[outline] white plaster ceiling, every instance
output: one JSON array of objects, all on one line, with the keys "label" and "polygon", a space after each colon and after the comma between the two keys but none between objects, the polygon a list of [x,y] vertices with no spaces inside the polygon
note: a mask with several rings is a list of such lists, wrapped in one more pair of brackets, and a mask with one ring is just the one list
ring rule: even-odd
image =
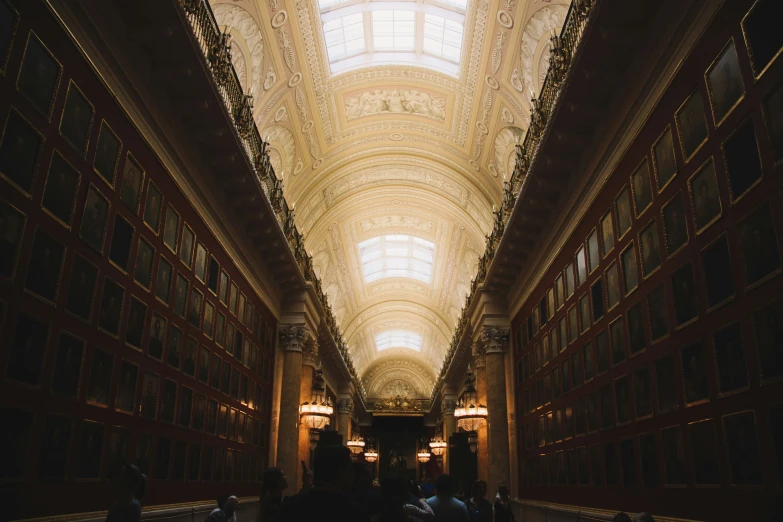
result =
[{"label": "white plaster ceiling", "polygon": [[[233,38],[233,61],[244,88],[254,94],[256,123],[270,144],[272,158],[289,204],[295,205],[296,219],[369,397],[381,397],[401,390],[422,399],[430,394],[484,247],[484,236],[491,230],[492,212],[501,200],[503,179],[513,164],[514,143],[523,137],[529,124],[530,93],[538,93],[548,64],[548,41],[553,29],[559,31],[567,12],[567,0],[468,0],[465,11],[461,59],[452,74],[420,65],[369,62],[333,75],[330,68],[317,0],[214,0],[213,9],[221,27],[228,26]],[[389,277],[366,284],[359,253],[359,243],[373,237],[397,234],[413,236],[435,243],[430,283],[407,277]],[[409,331],[421,336],[421,351],[397,347],[378,352],[374,337],[390,329]],[[407,3],[422,12],[440,4],[434,0],[421,0]],[[369,1],[348,2],[357,10],[377,8]]]}]

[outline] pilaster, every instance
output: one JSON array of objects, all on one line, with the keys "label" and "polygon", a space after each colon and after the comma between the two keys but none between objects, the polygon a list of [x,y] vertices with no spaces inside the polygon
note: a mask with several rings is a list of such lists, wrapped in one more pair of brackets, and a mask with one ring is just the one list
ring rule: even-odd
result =
[{"label": "pilaster", "polygon": [[442,394],[441,411],[443,419],[443,439],[448,444],[447,449],[443,456],[443,473],[449,473],[450,458],[449,456],[450,450],[449,438],[457,431],[456,419],[454,413],[457,402],[457,397],[451,388],[444,387]]},{"label": "pilaster", "polygon": [[286,474],[290,483],[295,484],[298,474],[299,409],[302,378],[302,349],[309,335],[309,331],[304,323],[283,325],[279,328],[278,343],[279,348],[283,355],[283,367],[280,394],[280,402],[278,428],[277,466]]},{"label": "pilaster", "polygon": [[476,386],[479,396],[479,401],[487,406],[488,416],[486,426],[479,431],[478,448],[479,476],[487,479],[488,491],[492,496],[496,491],[500,483],[510,484],[510,465],[506,373],[506,356],[510,334],[510,322],[508,318],[505,296],[499,293],[481,290],[478,296],[478,303],[471,317],[473,336],[473,363],[476,370]]}]

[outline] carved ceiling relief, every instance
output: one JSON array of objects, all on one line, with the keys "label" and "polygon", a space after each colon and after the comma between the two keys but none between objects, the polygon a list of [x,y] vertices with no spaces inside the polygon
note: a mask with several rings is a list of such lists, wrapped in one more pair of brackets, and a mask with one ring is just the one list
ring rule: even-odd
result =
[{"label": "carved ceiling relief", "polygon": [[236,39],[232,39],[231,46],[231,54],[232,64],[237,74],[237,77],[244,92],[249,92],[247,64],[244,52],[240,44]]},{"label": "carved ceiling relief", "polygon": [[269,142],[271,147],[270,156],[276,175],[281,179],[285,179],[287,175],[293,171],[296,154],[296,146],[293,134],[286,128],[280,125],[272,125],[262,131],[265,141]]},{"label": "carved ceiling relief", "polygon": [[[258,94],[263,92],[264,72],[263,64],[264,52],[264,44],[261,32],[256,22],[248,11],[238,5],[222,3],[213,6],[213,13],[219,26],[227,26],[237,31],[242,37],[247,47],[250,51],[250,64],[251,68],[250,85],[242,83],[247,93],[252,85],[254,92]],[[240,69],[237,64],[237,58],[232,56],[235,68],[239,73]],[[241,70],[246,71],[246,64]]]},{"label": "carved ceiling relief", "polygon": [[406,115],[420,116],[440,121],[444,121],[446,117],[446,98],[410,89],[393,89],[378,89],[343,98],[345,116],[348,121],[364,117],[383,114]]},{"label": "carved ceiling relief", "polygon": [[405,397],[413,397],[419,395],[419,394],[409,382],[402,380],[392,380],[394,381],[387,382],[379,392],[379,396],[384,397],[393,397],[399,395]]},{"label": "carved ceiling relief", "polygon": [[415,391],[415,395],[421,397],[429,396],[434,384],[434,377],[424,366],[410,359],[394,358],[385,358],[369,367],[365,372],[363,383],[370,397],[384,397],[382,391],[386,385],[395,381],[402,381],[410,384]]},{"label": "carved ceiling relief", "polygon": [[363,232],[387,228],[398,228],[411,229],[416,231],[429,232],[433,229],[433,223],[414,216],[408,216],[390,215],[392,216],[374,217],[360,221],[360,227]]},{"label": "carved ceiling relief", "polygon": [[524,138],[524,131],[518,127],[512,126],[504,128],[498,132],[494,142],[494,160],[497,171],[497,176],[506,179],[510,178],[514,168],[516,159],[516,144],[522,142]]},{"label": "carved ceiling relief", "polygon": [[[517,73],[519,79],[522,83],[522,88],[517,90],[528,96],[537,96],[539,91],[536,87],[537,83],[533,81],[535,52],[539,50],[539,43],[542,39],[547,42],[553,31],[561,31],[568,9],[567,5],[554,4],[542,7],[534,13],[525,26],[520,41],[520,53],[521,75]],[[516,83],[512,74],[512,84]]]}]

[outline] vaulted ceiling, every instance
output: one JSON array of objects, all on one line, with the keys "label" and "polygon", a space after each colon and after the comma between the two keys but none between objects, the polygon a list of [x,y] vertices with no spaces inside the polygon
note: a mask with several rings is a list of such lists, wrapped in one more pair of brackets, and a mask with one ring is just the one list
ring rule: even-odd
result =
[{"label": "vaulted ceiling", "polygon": [[369,397],[385,397],[399,393],[416,399],[430,396],[491,225],[493,208],[501,202],[503,182],[513,165],[514,145],[528,129],[530,98],[539,92],[548,66],[549,37],[562,26],[568,7],[568,0],[427,0],[388,2],[321,0],[221,0],[211,3],[217,22],[232,33],[232,59],[245,91],[254,94],[256,123],[268,142],[275,171],[283,181],[285,198],[295,207],[296,220]]}]

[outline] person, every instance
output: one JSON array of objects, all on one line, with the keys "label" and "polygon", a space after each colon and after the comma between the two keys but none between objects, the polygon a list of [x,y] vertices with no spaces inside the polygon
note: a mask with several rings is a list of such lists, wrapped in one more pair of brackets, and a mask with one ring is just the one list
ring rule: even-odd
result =
[{"label": "person", "polygon": [[495,522],[514,522],[515,520],[512,510],[508,486],[502,483],[498,487],[498,492],[496,495],[494,503],[495,517]]},{"label": "person", "polygon": [[331,520],[339,520],[343,522],[369,522],[369,518],[364,510],[347,495],[353,476],[350,450],[346,447],[341,445],[323,445],[316,448],[313,458],[313,488],[306,493],[292,497],[284,503],[278,521],[283,522],[298,522],[308,520],[318,520],[323,518],[326,513]]},{"label": "person", "polygon": [[287,479],[284,473],[278,467],[271,467],[264,471],[259,506],[258,522],[278,522],[284,501],[283,492],[288,486]]},{"label": "person", "polygon": [[435,515],[435,522],[470,522],[470,518],[464,503],[453,497],[453,487],[452,478],[447,474],[440,474],[435,481],[435,495],[427,500],[427,504],[431,507]]},{"label": "person", "polygon": [[408,498],[404,481],[394,473],[381,480],[381,490],[382,494],[381,509],[369,519],[373,522],[407,522],[408,518],[406,507],[406,502]]},{"label": "person", "polygon": [[122,461],[113,468],[110,473],[110,484],[117,498],[117,502],[108,510],[105,522],[139,522],[141,515],[142,507],[141,502],[146,492],[147,482],[146,476],[141,473],[138,467]]},{"label": "person", "polygon": [[313,476],[312,471],[308,469],[308,470],[303,471],[302,478],[302,486],[299,492],[301,494],[307,493],[312,487],[313,480]]},{"label": "person", "polygon": [[493,505],[485,498],[487,491],[487,485],[485,481],[479,479],[474,482],[471,489],[471,497],[467,500],[466,505],[470,518],[472,522],[492,522],[493,514]]},{"label": "person", "polygon": [[613,522],[632,522],[632,520],[629,515],[623,512],[621,512],[616,514],[613,518]]},{"label": "person", "polygon": [[435,520],[435,516],[433,510],[422,496],[422,492],[420,486],[414,481],[412,481],[410,490],[408,496],[408,500],[404,507],[405,512],[411,521],[412,522],[431,522]]},{"label": "person", "polygon": [[236,508],[238,504],[237,496],[222,494],[217,498],[218,507],[214,509],[207,518],[205,522],[236,522]]},{"label": "person", "polygon": [[354,462],[352,465],[353,481],[350,490],[350,494],[354,502],[363,507],[364,510],[371,518],[381,510],[383,501],[382,492],[380,489],[380,484],[374,485],[373,478],[365,464],[361,462]]},{"label": "person", "polygon": [[421,487],[422,493],[426,499],[434,495],[434,485],[432,479],[428,476]]}]

